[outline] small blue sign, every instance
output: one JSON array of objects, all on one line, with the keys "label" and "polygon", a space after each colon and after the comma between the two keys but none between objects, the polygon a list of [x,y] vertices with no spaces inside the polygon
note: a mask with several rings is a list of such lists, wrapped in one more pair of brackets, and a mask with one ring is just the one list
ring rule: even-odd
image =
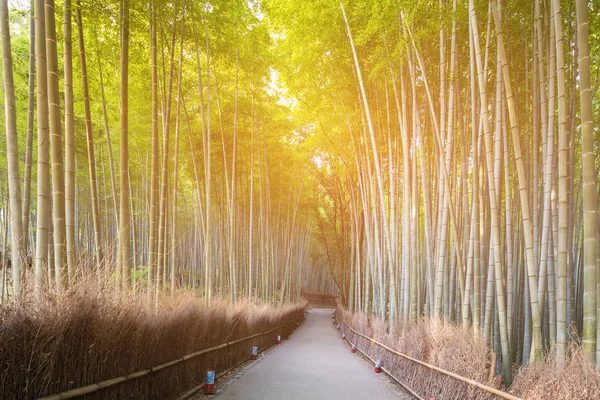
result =
[{"label": "small blue sign", "polygon": [[207,381],[206,383],[210,385],[215,383],[215,371],[213,370],[208,370],[207,375]]}]

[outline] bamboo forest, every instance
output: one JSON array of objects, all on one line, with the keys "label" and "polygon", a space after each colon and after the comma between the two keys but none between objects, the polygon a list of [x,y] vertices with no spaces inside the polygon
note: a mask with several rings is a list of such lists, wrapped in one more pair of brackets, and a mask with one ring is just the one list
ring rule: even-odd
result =
[{"label": "bamboo forest", "polygon": [[[0,399],[119,398],[174,399],[198,385],[211,394],[206,368],[220,376],[256,354],[283,336],[287,343],[262,355],[264,364],[310,339],[313,321],[328,321],[326,331],[339,336],[404,388],[401,399],[575,399],[600,397],[600,186],[600,2],[593,0],[0,0],[0,34],[2,58],[0,168]],[[383,398],[368,393],[291,396],[292,383],[278,386],[279,398]],[[222,391],[222,399],[272,399],[265,395],[235,395],[235,383]]]}]

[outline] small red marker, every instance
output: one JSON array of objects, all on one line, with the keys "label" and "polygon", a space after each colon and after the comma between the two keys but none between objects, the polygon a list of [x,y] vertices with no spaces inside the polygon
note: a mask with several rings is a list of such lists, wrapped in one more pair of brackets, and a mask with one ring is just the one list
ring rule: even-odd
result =
[{"label": "small red marker", "polygon": [[351,348],[351,353],[356,353],[356,345],[353,344]]},{"label": "small red marker", "polygon": [[215,370],[209,369],[208,371],[207,369],[207,374],[206,383],[204,387],[204,392],[208,394],[214,394],[215,386]]},{"label": "small red marker", "polygon": [[258,347],[254,346],[252,348],[251,355],[250,359],[252,360],[256,360],[257,359]]},{"label": "small red marker", "polygon": [[375,364],[374,371],[376,373],[380,373],[381,371],[381,361],[379,360],[377,360]]},{"label": "small red marker", "polygon": [[280,344],[281,342],[281,336],[279,335],[277,335],[276,340],[277,344]]}]

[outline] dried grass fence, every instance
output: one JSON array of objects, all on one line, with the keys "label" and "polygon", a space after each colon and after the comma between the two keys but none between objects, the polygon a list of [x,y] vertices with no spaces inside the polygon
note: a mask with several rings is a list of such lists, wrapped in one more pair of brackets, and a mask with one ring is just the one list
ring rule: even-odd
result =
[{"label": "dried grass fence", "polygon": [[[0,308],[0,391],[2,399],[34,399],[137,373],[136,379],[119,380],[118,384],[106,387],[81,397],[87,399],[173,399],[204,381],[207,368],[223,371],[249,358],[252,346],[265,347],[275,343],[276,334],[286,338],[296,327],[295,321],[303,314],[305,304],[297,304],[280,307],[247,303],[232,305],[224,300],[212,299],[209,307],[203,300],[188,294],[181,293],[173,297],[161,299],[156,309],[148,303],[147,298],[107,290],[95,291],[83,286],[61,294],[48,295],[36,302],[24,302]],[[191,353],[219,346],[212,351],[189,357]],[[169,362],[168,368],[151,369]],[[238,340],[251,336],[253,340]]]},{"label": "dried grass fence", "polygon": [[483,342],[470,335],[456,335],[459,328],[430,321],[404,324],[402,328],[395,326],[390,333],[382,321],[370,320],[361,315],[353,314],[339,307],[336,311],[336,318],[349,329],[344,330],[347,339],[371,360],[381,360],[383,369],[397,382],[415,392],[418,397],[426,399],[433,397],[440,399],[494,399],[503,398],[513,400],[520,398],[498,390],[498,382],[489,379],[489,367],[486,363],[487,355],[487,348]]},{"label": "dried grass fence", "polygon": [[[404,322],[389,329],[382,321],[351,313],[338,305],[336,313],[339,322],[349,328],[344,331],[349,342],[356,345],[358,350],[373,361],[381,360],[383,369],[397,382],[415,392],[417,398],[460,399],[495,399],[499,397],[480,388],[439,372],[441,369],[495,389],[501,388],[499,382],[489,377],[489,350],[481,338],[475,338],[470,330],[451,324],[436,321]],[[515,379],[508,393],[501,393],[501,397],[534,400],[558,399],[565,400],[600,399],[600,370],[583,355],[581,348],[573,345],[570,350],[570,360],[558,367],[551,348],[543,361],[515,370]],[[423,363],[431,364],[439,370],[424,366]]]}]

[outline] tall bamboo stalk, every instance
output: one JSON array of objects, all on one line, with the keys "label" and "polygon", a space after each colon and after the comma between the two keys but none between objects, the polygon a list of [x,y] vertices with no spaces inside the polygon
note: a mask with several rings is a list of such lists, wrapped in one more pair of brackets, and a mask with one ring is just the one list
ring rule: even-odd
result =
[{"label": "tall bamboo stalk", "polygon": [[65,106],[64,110],[65,132],[65,201],[66,251],[67,273],[67,284],[70,285],[74,282],[76,250],[75,231],[75,141],[74,118],[73,86],[72,45],[72,0],[65,0],[63,8],[63,36],[64,90]]},{"label": "tall bamboo stalk", "polygon": [[130,15],[129,4],[129,0],[123,0],[122,5],[121,38],[121,58],[120,62],[121,72],[121,104],[120,111],[121,115],[120,130],[120,192],[119,247],[118,269],[120,270],[123,287],[129,287],[131,276],[131,229],[130,206],[129,173],[129,155],[128,146],[129,142],[128,135],[129,124],[128,120],[129,114],[128,102],[129,98],[129,42],[130,32],[129,21]]},{"label": "tall bamboo stalk", "polygon": [[582,148],[582,176],[583,182],[584,254],[583,279],[584,283],[583,304],[583,349],[592,362],[598,359],[596,339],[597,333],[597,246],[597,228],[598,222],[597,207],[597,177],[595,165],[595,150],[590,69],[589,30],[588,7],[587,1],[576,0],[577,24],[577,40],[579,75]]},{"label": "tall bamboo stalk", "polygon": [[50,203],[51,190],[50,188],[48,118],[48,99],[46,59],[44,0],[35,0],[35,43],[37,94],[37,141],[38,145],[37,158],[37,192],[36,241],[35,286],[36,293],[40,294],[42,289],[44,269],[48,268],[49,232],[50,228],[49,224],[51,216]]},{"label": "tall bamboo stalk", "polygon": [[68,285],[66,266],[66,231],[65,208],[65,176],[64,172],[60,100],[58,73],[58,57],[56,35],[56,28],[54,0],[45,0],[45,21],[47,68],[49,127],[52,179],[52,208],[53,224],[55,275],[56,283],[59,288]]},{"label": "tall bamboo stalk", "polygon": [[[90,191],[92,207],[92,214],[94,234],[94,241],[96,248],[96,269],[102,268],[104,262],[103,258],[100,215],[95,152],[89,91],[85,45],[83,29],[83,23],[81,9],[82,9],[80,0],[77,0],[77,8],[76,15],[78,27],[78,37],[80,53],[81,70],[86,132],[88,157],[88,162],[90,185]],[[74,237],[74,229],[72,233]]]},{"label": "tall bamboo stalk", "polygon": [[[23,251],[24,242],[21,212],[21,194],[18,145],[16,118],[14,86],[12,55],[10,37],[8,2],[4,0],[0,2],[0,33],[2,45],[2,57],[6,130],[6,152],[8,168],[8,179],[10,206],[13,211],[11,218],[11,256],[13,281],[15,297],[19,297],[21,293],[21,265],[25,255]],[[3,267],[6,269],[6,262]]]}]

